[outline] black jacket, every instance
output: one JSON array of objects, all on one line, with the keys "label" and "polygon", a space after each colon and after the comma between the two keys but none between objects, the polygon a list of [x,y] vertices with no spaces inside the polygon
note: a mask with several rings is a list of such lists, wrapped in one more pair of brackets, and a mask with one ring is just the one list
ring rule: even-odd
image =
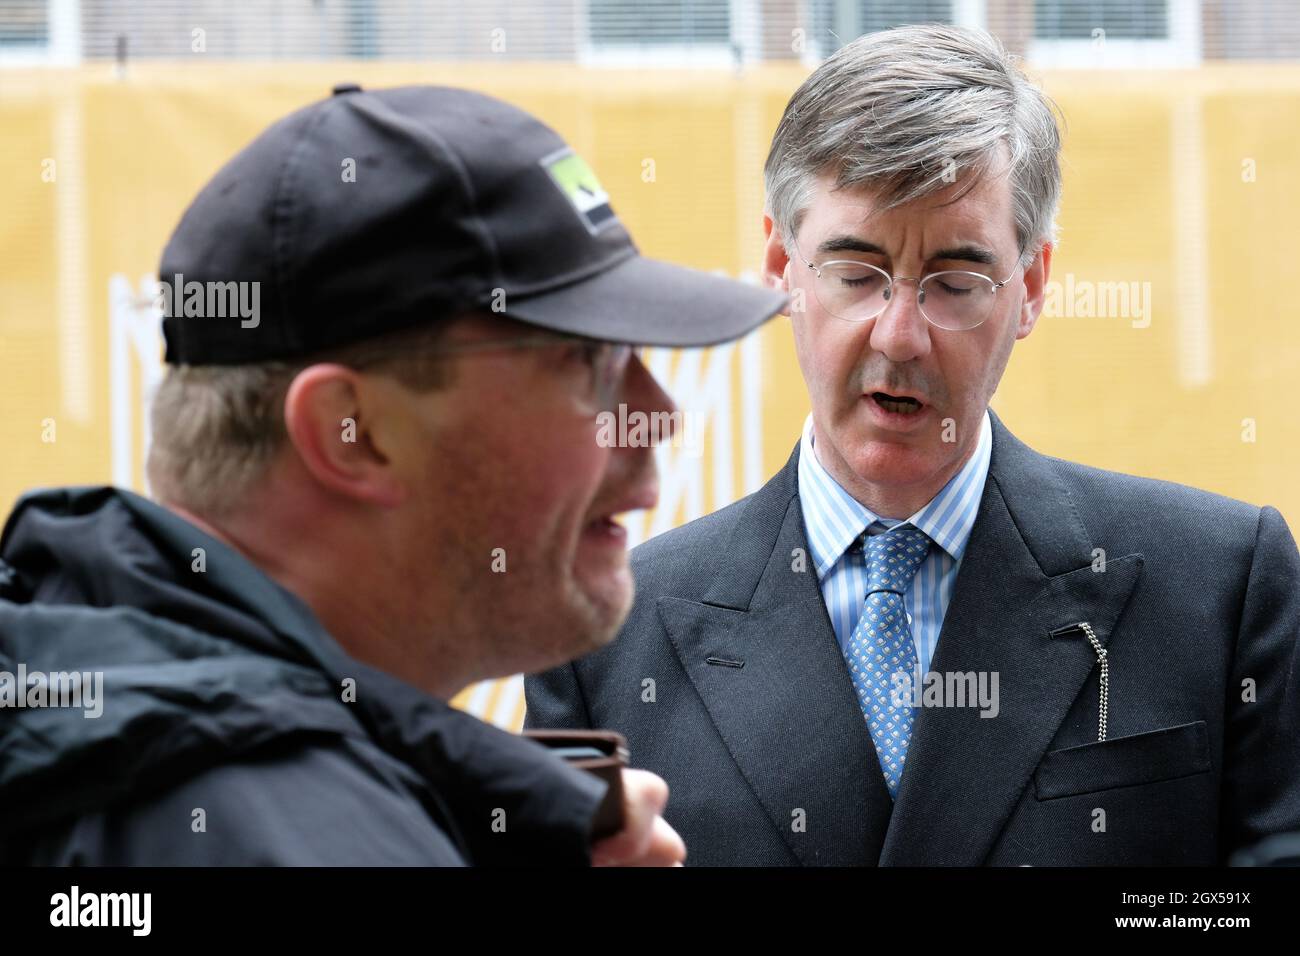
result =
[{"label": "black jacket", "polygon": [[[624,733],[639,765],[666,778],[672,793],[664,818],[683,836],[694,864],[807,865],[1211,865],[1272,834],[1300,830],[1300,553],[1280,513],[1175,484],[1117,474],[1041,455],[1017,440],[994,413],[990,471],[930,668],[939,674],[999,674],[1000,711],[987,719],[972,706],[919,707],[896,802],[891,800],[813,569],[809,569],[795,454],[768,486],[734,505],[647,542],[632,552],[637,601],[621,634],[605,649],[527,681],[527,727],[603,727]],[[1099,667],[1095,651],[1074,624],[1089,621],[1109,660],[1108,733],[1099,741]]]},{"label": "black jacket", "polygon": [[346,655],[303,603],[232,550],[174,514],[134,494],[107,487],[40,491],[21,498],[0,537],[0,692],[7,672],[11,705],[20,664],[27,674],[102,673],[102,715],[88,717],[86,708],[0,706],[0,863],[162,865],[283,864],[583,865],[589,862],[588,831],[606,786],[591,775],[570,768],[531,742],[498,730]]}]

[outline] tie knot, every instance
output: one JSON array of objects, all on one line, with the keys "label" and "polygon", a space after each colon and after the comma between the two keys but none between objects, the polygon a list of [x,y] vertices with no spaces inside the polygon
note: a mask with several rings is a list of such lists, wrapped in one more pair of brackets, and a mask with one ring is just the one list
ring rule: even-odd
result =
[{"label": "tie knot", "polygon": [[867,536],[864,549],[869,579],[869,590],[893,590],[901,593],[905,592],[917,570],[928,554],[931,540],[924,532],[910,525],[899,525],[886,532]]}]

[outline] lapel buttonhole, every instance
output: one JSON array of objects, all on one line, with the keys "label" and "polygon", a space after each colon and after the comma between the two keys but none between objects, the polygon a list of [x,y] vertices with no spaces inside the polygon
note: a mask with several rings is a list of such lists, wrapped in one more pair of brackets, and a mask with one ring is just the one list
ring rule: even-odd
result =
[{"label": "lapel buttonhole", "polygon": [[711,665],[737,668],[741,668],[745,665],[743,660],[735,660],[716,657],[708,657],[705,662]]}]

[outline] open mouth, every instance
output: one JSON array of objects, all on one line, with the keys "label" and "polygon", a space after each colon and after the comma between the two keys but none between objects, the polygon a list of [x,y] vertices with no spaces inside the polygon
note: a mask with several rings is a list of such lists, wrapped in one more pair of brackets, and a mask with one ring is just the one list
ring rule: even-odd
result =
[{"label": "open mouth", "polygon": [[631,513],[656,507],[658,499],[658,484],[651,478],[645,483],[637,487],[618,500],[601,506],[613,509],[596,516],[585,525],[584,534],[590,538],[625,545],[628,538],[628,532],[621,520]]},{"label": "open mouth", "polygon": [[878,406],[887,411],[894,413],[907,415],[916,413],[923,407],[922,403],[913,398],[893,396],[882,392],[876,391],[871,396]]},{"label": "open mouth", "polygon": [[628,538],[627,529],[612,515],[598,518],[588,523],[583,530],[582,539],[587,542],[602,547],[610,546],[621,550],[626,548]]}]

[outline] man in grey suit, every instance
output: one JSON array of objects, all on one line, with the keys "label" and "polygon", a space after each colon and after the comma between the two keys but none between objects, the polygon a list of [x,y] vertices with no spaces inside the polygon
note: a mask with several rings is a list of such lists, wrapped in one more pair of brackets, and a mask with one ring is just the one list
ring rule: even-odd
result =
[{"label": "man in grey suit", "polygon": [[596,726],[623,731],[638,763],[666,778],[672,791],[666,818],[685,839],[691,864],[830,865],[1215,865],[1270,833],[1300,829],[1300,553],[1280,513],[1171,483],[1117,474],[1041,455],[1020,442],[988,407],[1016,341],[1030,334],[1044,305],[1060,189],[1058,127],[1048,102],[991,36],[975,31],[924,25],[875,34],[847,45],[812,74],[788,104],[768,156],[765,277],[791,295],[791,322],[813,412],[786,467],[755,495],[640,546],[633,554],[638,599],[620,637],[596,654],[527,680],[529,727]]}]

